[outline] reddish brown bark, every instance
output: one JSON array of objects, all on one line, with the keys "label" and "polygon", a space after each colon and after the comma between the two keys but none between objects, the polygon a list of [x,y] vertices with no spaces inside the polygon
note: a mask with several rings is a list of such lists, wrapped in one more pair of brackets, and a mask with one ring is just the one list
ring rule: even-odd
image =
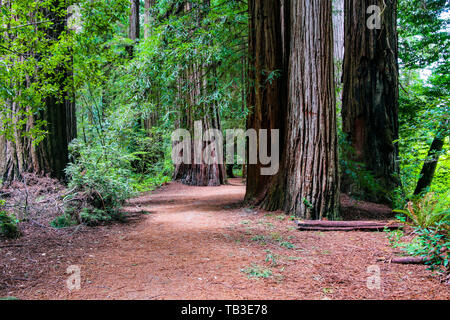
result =
[{"label": "reddish brown bark", "polygon": [[[398,138],[398,64],[396,20],[397,12],[396,0],[391,1],[375,0],[345,0],[345,49],[343,73],[344,86],[343,91],[343,104],[342,108],[343,130],[347,135],[349,143],[355,151],[355,155],[346,155],[352,160],[362,163],[367,170],[373,174],[380,186],[377,190],[357,183],[350,176],[343,173],[342,192],[357,194],[364,199],[373,201],[390,202],[390,194],[397,185],[398,161],[398,148],[395,142]],[[380,29],[368,27],[367,22],[374,12],[367,13],[367,8],[372,5],[377,5],[382,11]]]},{"label": "reddish brown bark", "polygon": [[290,1],[290,35],[291,39],[290,43],[288,109],[285,119],[284,150],[279,173],[274,178],[269,186],[261,206],[271,211],[281,209],[293,215],[306,219],[337,218],[339,209],[339,185],[337,148],[336,112],[334,82],[332,9],[330,1],[314,0]]},{"label": "reddish brown bark", "polygon": [[[282,22],[286,23],[286,19],[282,19],[281,5],[280,1],[266,0],[261,1],[251,0],[249,4],[249,67],[248,78],[250,82],[248,90],[247,104],[251,112],[247,120],[247,128],[256,130],[263,129],[281,129],[286,107],[286,73],[283,64],[286,60],[284,58],[287,48],[287,43],[282,40],[284,36]],[[251,201],[261,197],[271,179],[270,176],[261,175],[262,163],[248,164],[246,168],[247,182],[246,200]],[[258,145],[252,147],[259,148],[259,137]]]},{"label": "reddish brown bark", "polygon": [[[205,142],[201,143],[201,148],[202,154],[201,159],[202,163],[195,163],[194,154],[195,143],[194,128],[196,121],[201,121],[203,134],[210,129],[214,129],[221,130],[220,121],[220,116],[217,104],[214,102],[200,102],[200,97],[214,89],[215,83],[208,82],[206,74],[206,70],[213,66],[208,66],[202,61],[194,61],[186,70],[183,81],[187,82],[187,92],[180,91],[181,95],[180,100],[184,102],[180,109],[180,120],[178,124],[178,128],[184,128],[190,131],[192,139],[191,150],[191,164],[184,164],[175,165],[174,180],[179,180],[184,184],[196,186],[217,186],[226,183],[226,170],[223,163],[207,164],[206,160],[203,156],[203,152],[210,142]],[[185,5],[185,11],[192,11],[192,6],[188,1]],[[197,22],[200,23],[202,18],[202,12],[195,12],[198,16]],[[204,7],[209,8],[209,0],[204,0]]]}]

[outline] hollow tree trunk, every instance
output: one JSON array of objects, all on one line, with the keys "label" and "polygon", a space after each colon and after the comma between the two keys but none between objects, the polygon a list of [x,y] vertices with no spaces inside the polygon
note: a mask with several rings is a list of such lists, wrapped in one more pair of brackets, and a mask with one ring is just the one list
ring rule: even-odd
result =
[{"label": "hollow tree trunk", "polygon": [[[250,84],[248,90],[247,104],[250,110],[250,114],[247,120],[247,128],[256,130],[265,129],[282,129],[282,120],[286,110],[286,71],[283,64],[286,60],[284,58],[287,49],[287,44],[282,37],[287,35],[283,30],[283,24],[288,19],[282,19],[281,1],[265,0],[260,1],[254,0],[249,0],[249,64],[248,79]],[[248,164],[246,168],[247,180],[246,201],[252,201],[260,199],[272,177],[261,174],[262,163],[255,164]],[[259,136],[258,139],[258,146],[253,146],[259,150]],[[269,75],[276,71],[278,75]]]},{"label": "hollow tree trunk", "polygon": [[337,218],[339,209],[339,186],[334,75],[332,10],[331,1],[315,0],[291,0],[291,39],[290,43],[288,107],[286,120],[285,145],[279,172],[272,181],[262,202],[262,207],[269,210],[283,210],[304,219]]},{"label": "hollow tree trunk", "polygon": [[[374,175],[380,186],[379,190],[374,192],[370,187],[359,185],[343,172],[342,192],[355,193],[366,200],[390,203],[389,193],[398,185],[396,177],[398,170],[398,147],[395,142],[398,138],[398,43],[396,27],[397,8],[396,1],[372,0],[345,0],[345,48],[343,72],[343,105],[342,109],[343,129],[347,136],[349,144],[355,150],[355,155],[347,155],[350,159],[362,163],[366,169]],[[373,19],[377,18],[375,10],[367,12],[370,5],[376,5],[382,11],[380,25],[376,26]]]}]

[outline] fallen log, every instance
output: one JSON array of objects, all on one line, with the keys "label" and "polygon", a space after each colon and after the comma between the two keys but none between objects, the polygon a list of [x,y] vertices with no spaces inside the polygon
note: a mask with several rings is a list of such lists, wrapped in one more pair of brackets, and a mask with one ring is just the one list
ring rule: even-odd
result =
[{"label": "fallen log", "polygon": [[311,220],[306,221],[296,221],[298,228],[298,230],[303,231],[382,231],[385,229],[391,230],[395,230],[403,227],[403,224],[393,223],[389,223],[373,221],[337,221]]},{"label": "fallen log", "polygon": [[395,257],[397,258],[393,258],[389,261],[392,263],[401,264],[425,264],[428,260],[427,258],[419,257]]}]

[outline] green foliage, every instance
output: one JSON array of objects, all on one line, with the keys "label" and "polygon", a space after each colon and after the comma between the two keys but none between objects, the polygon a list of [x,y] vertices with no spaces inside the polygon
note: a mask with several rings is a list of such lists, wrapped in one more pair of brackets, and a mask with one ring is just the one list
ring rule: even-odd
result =
[{"label": "green foliage", "polygon": [[250,265],[252,266],[242,269],[241,268],[241,272],[245,273],[249,279],[254,278],[258,279],[259,278],[268,278],[272,276],[272,270],[255,264]]},{"label": "green foliage", "polygon": [[401,86],[400,95],[399,118],[400,138],[398,142],[400,156],[399,160],[401,185],[396,194],[394,203],[396,208],[402,208],[405,204],[405,199],[410,198],[417,184],[423,164],[429,160],[427,156],[431,143],[435,137],[439,136],[446,140],[439,160],[433,182],[428,191],[440,193],[446,192],[450,187],[450,181],[448,177],[450,173],[449,145],[448,138],[450,134],[448,122],[450,109],[449,52],[450,36],[448,32],[450,3],[445,0],[400,0],[398,5],[399,23],[399,31],[400,79]]},{"label": "green foliage", "polygon": [[392,246],[401,248],[409,254],[416,256],[420,256],[427,259],[427,263],[431,270],[442,270],[450,273],[449,263],[450,251],[450,193],[439,196],[433,193],[429,193],[424,196],[416,199],[408,203],[405,210],[395,210],[405,216],[398,216],[402,222],[408,223],[413,226],[415,236],[413,240],[409,242],[402,242],[403,233],[388,233],[388,238]]},{"label": "green foliage", "polygon": [[280,241],[280,246],[288,249],[292,249],[291,250],[296,248],[296,246],[292,243],[288,241]]},{"label": "green foliage", "polygon": [[16,130],[24,131],[24,136],[31,138],[35,145],[42,141],[46,134],[46,125],[44,121],[36,120],[31,126],[27,121],[30,116],[42,112],[45,108],[45,100],[49,97],[61,99],[63,94],[72,84],[72,78],[64,76],[63,70],[71,71],[71,49],[73,44],[71,32],[63,31],[58,37],[54,37],[52,33],[66,15],[68,1],[44,1],[16,0],[2,4],[0,12],[0,57],[0,103],[2,107],[0,111],[0,135],[5,135],[8,139],[13,140]]},{"label": "green foliage", "polygon": [[386,228],[385,231],[386,234],[391,247],[395,248],[402,247],[404,246],[402,242],[402,237],[403,239],[404,234],[402,230],[390,230]]},{"label": "green foliage", "polygon": [[100,223],[109,222],[115,220],[121,220],[123,216],[120,212],[116,210],[117,209],[107,211],[95,208],[91,209],[84,208],[80,213],[80,218],[82,222],[90,226],[94,226],[100,224]]},{"label": "green foliage", "polygon": [[370,170],[368,170],[364,164],[354,160],[356,157],[356,153],[343,132],[339,129],[339,158],[341,171],[344,172],[343,178],[350,180],[348,184],[354,186],[351,196],[358,199],[364,198],[365,199],[376,198],[376,195],[383,191],[382,187]]},{"label": "green foliage", "polygon": [[407,204],[406,209],[400,210],[394,210],[395,212],[403,214],[409,219],[405,222],[412,224],[412,225],[422,229],[426,229],[440,225],[449,227],[450,221],[450,193],[449,193],[438,196],[432,192],[411,201]]},{"label": "green foliage", "polygon": [[50,223],[51,226],[55,228],[63,228],[70,227],[77,224],[77,222],[71,214],[66,213],[62,215],[57,217],[52,221]]},{"label": "green foliage", "polygon": [[134,193],[131,184],[131,178],[132,172],[130,164],[135,158],[133,155],[121,152],[120,147],[114,142],[104,147],[99,145],[87,144],[80,140],[75,140],[71,146],[71,153],[74,160],[66,169],[66,173],[70,179],[69,188],[72,192],[68,197],[70,198],[83,197],[87,199],[88,203],[97,209],[103,210],[106,212],[112,212],[123,204],[125,200],[131,197]]},{"label": "green foliage", "polygon": [[276,267],[278,264],[279,256],[275,254],[271,251],[269,250],[265,250],[266,254],[265,262],[270,262],[272,267]]},{"label": "green foliage", "polygon": [[[450,10],[450,3],[446,0],[400,0],[398,5],[399,19],[400,57],[402,61],[408,69],[417,68],[423,68],[437,62],[445,64],[449,54],[449,42],[448,25],[449,27],[448,13]],[[447,18],[443,17],[447,14]]]},{"label": "green foliage", "polygon": [[[426,258],[428,261],[426,262],[431,270],[445,270],[450,273],[450,267],[449,263],[450,255],[450,240],[447,222],[446,226],[441,225],[444,223],[438,223],[436,227],[432,227],[424,229],[420,228],[416,228],[416,232],[420,245],[412,250],[411,251],[412,254]],[[446,228],[448,231],[442,231]]]},{"label": "green foliage", "polygon": [[1,234],[8,238],[15,238],[21,235],[18,229],[17,224],[18,223],[17,219],[6,212],[3,208],[5,204],[4,200],[0,200],[0,234]]}]

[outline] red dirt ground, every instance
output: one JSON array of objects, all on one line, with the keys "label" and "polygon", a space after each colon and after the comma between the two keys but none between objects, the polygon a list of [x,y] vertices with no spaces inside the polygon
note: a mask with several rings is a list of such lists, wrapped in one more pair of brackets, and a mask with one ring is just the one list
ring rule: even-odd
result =
[{"label": "red dirt ground", "polygon": [[[379,261],[395,255],[395,250],[390,247],[384,233],[342,232],[298,232],[290,219],[281,213],[272,213],[241,207],[245,189],[239,179],[232,179],[230,185],[218,187],[189,187],[173,182],[155,192],[130,201],[124,210],[134,214],[132,222],[101,227],[77,230],[55,236],[54,231],[43,232],[37,237],[0,243],[0,296],[12,296],[22,299],[450,299],[450,286],[442,283],[422,265],[396,265]],[[66,268],[70,265],[81,266],[81,290],[71,292],[66,287]],[[372,274],[366,270],[371,264],[380,267],[381,289],[368,289],[367,280]],[[273,273],[268,278],[249,278],[244,271],[256,265]]]}]

